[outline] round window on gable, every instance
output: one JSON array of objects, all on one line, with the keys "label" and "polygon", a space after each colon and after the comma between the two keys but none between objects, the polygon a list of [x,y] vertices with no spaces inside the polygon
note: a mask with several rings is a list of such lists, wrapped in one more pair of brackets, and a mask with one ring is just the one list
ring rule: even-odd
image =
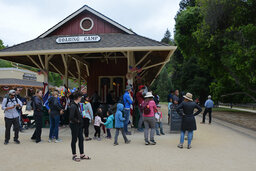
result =
[{"label": "round window on gable", "polygon": [[94,24],[92,19],[88,17],[84,18],[80,21],[80,28],[84,31],[89,31],[93,28]]}]

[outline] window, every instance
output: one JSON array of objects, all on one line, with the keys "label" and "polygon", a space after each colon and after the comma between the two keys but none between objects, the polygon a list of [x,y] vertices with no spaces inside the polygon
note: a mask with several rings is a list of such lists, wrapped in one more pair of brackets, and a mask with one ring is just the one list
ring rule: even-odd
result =
[{"label": "window", "polygon": [[94,24],[93,20],[91,18],[87,17],[85,18],[83,18],[80,22],[80,28],[84,31],[89,31],[93,28]]}]

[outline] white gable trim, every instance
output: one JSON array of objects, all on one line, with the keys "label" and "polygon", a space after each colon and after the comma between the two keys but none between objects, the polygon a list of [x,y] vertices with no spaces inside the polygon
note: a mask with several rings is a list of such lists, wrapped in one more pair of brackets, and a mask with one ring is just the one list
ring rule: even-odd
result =
[{"label": "white gable trim", "polygon": [[85,5],[85,6],[81,8],[71,15],[69,16],[65,19],[47,31],[41,35],[40,34],[39,38],[43,38],[45,37],[60,27],[67,22],[72,19],[76,16],[80,14],[82,12],[86,10],[99,17],[111,24],[115,26],[120,29],[129,34],[133,34],[135,33],[121,25],[110,19],[100,13]]}]

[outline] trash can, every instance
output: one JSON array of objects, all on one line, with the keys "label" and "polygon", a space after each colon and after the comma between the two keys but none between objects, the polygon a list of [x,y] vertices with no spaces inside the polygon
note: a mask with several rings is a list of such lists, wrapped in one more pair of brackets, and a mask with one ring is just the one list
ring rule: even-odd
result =
[{"label": "trash can", "polygon": [[172,108],[171,111],[171,118],[170,127],[170,131],[180,131],[181,129],[181,123],[182,119],[180,115],[177,113],[176,108]]}]

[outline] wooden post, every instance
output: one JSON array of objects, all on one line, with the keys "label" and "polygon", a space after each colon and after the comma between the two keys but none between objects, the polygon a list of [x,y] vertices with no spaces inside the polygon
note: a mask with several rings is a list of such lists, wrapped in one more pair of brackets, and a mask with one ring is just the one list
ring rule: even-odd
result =
[{"label": "wooden post", "polygon": [[45,55],[45,61],[44,68],[44,72],[47,72],[45,73],[44,74],[44,82],[48,84],[49,87],[48,80],[49,82],[49,60],[48,55]]},{"label": "wooden post", "polygon": [[68,67],[67,60],[67,56],[63,54],[61,54],[64,66],[65,73],[64,76],[64,83],[67,87],[68,89]]},{"label": "wooden post", "polygon": [[81,91],[81,62],[76,59],[75,59],[78,73],[78,78],[79,88]]}]

